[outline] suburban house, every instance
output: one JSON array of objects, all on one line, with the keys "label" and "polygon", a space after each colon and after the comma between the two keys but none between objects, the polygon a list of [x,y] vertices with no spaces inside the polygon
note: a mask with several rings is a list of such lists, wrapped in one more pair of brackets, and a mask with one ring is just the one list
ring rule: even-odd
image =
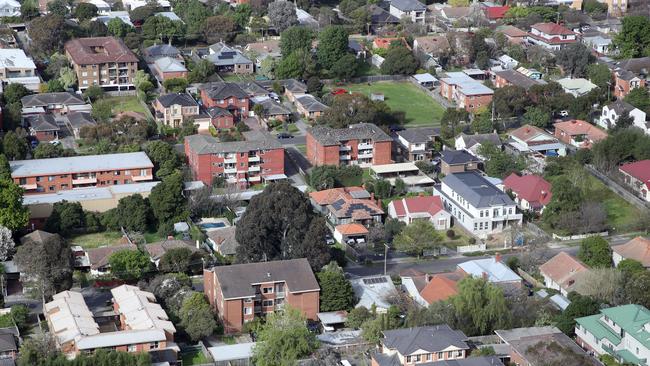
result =
[{"label": "suburban house", "polygon": [[108,91],[118,91],[134,89],[135,87],[133,83],[135,74],[138,69],[138,57],[126,46],[122,40],[114,37],[93,37],[91,38],[79,38],[68,41],[65,45],[65,53],[77,76],[79,90],[83,91],[91,86],[99,86]]},{"label": "suburban house", "polygon": [[[158,267],[163,256],[170,250],[174,249],[185,248],[189,250],[194,253],[200,251],[193,245],[194,244],[190,241],[171,239],[166,239],[162,241],[146,244],[144,246],[144,251],[149,255],[151,262],[155,264],[157,268]],[[200,268],[200,262],[199,265]]]},{"label": "suburban house", "polygon": [[644,237],[638,236],[624,244],[615,246],[612,246],[612,259],[615,266],[619,265],[622,260],[629,259],[634,260],[641,263],[646,268],[650,268],[650,239]]},{"label": "suburban house", "polygon": [[510,138],[508,144],[515,152],[540,154],[546,156],[562,156],[566,155],[566,147],[556,138],[538,127],[526,124],[509,133]]},{"label": "suburban house", "polygon": [[205,269],[203,273],[204,285],[204,291],[211,305],[217,312],[224,326],[224,333],[229,334],[241,332],[245,322],[251,321],[255,318],[280,310],[287,304],[292,307],[299,310],[307,319],[316,320],[319,309],[319,298],[320,288],[307,259],[297,259],[221,266]]},{"label": "suburban house", "polygon": [[571,78],[568,77],[557,80],[556,82],[561,85],[565,93],[571,94],[575,97],[583,96],[587,94],[593,90],[597,88],[597,86],[587,79],[583,78]]},{"label": "suburban house", "polygon": [[405,17],[409,19],[414,23],[424,24],[425,20],[426,6],[417,0],[391,0],[389,8],[389,13],[398,19],[401,19]]},{"label": "suburban house", "polygon": [[2,48],[0,51],[0,80],[4,86],[5,85],[15,83],[21,84],[31,91],[34,92],[39,92],[41,80],[36,71],[37,69],[33,59],[27,56],[23,50],[18,48]]},{"label": "suburban house", "polygon": [[436,182],[431,177],[421,172],[417,165],[411,162],[404,162],[402,163],[395,163],[379,165],[374,165],[370,167],[370,175],[375,178],[388,181],[391,185],[395,186],[400,179],[408,191],[416,191],[420,192],[431,186]]},{"label": "suburban house", "polygon": [[451,224],[451,215],[445,211],[442,201],[439,196],[419,196],[404,198],[392,201],[388,205],[388,216],[408,224],[412,223],[413,221],[422,219],[429,220],[437,230],[445,230],[450,228]]},{"label": "suburban house", "polygon": [[572,31],[561,25],[554,23],[538,23],[531,26],[531,30],[526,37],[527,42],[531,44],[539,45],[551,50],[559,50],[567,45],[577,43],[578,41],[578,35]]},{"label": "suburban house", "polygon": [[372,356],[372,366],[409,365],[428,362],[437,362],[451,360],[464,359],[469,356],[470,347],[468,343],[469,339],[462,331],[452,329],[446,324],[431,326],[382,331],[383,337],[380,341],[380,352]]},{"label": "suburban house", "polygon": [[356,223],[361,224],[367,227],[376,222],[381,222],[384,212],[374,198],[374,194],[370,194],[364,189],[360,187],[346,187],[344,188],[335,188],[313,192],[309,193],[311,203],[316,210],[327,216],[328,220],[334,225],[338,225]]},{"label": "suburban house", "polygon": [[238,120],[248,117],[250,106],[250,95],[242,89],[238,84],[226,82],[212,82],[210,83],[202,84],[199,88],[201,102],[203,107],[208,108],[217,107],[228,111]]},{"label": "suburban house", "polygon": [[310,119],[314,119],[320,117],[329,107],[323,103],[315,97],[310,94],[306,94],[295,97],[295,105],[297,110],[300,114],[306,118]]},{"label": "suburban house", "polygon": [[249,59],[240,51],[234,48],[227,46],[224,42],[219,42],[210,46],[209,47],[209,54],[204,57],[215,65],[218,73],[250,74],[254,73],[254,63]]},{"label": "suburban house", "polygon": [[111,290],[113,307],[116,317],[95,317],[88,307],[81,293],[70,291],[65,291],[54,295],[53,300],[44,305],[44,311],[48,326],[53,335],[58,349],[69,358],[73,358],[82,353],[89,353],[99,349],[112,350],[126,352],[148,352],[152,354],[160,352],[171,352],[173,357],[176,357],[176,352],[180,350],[173,340],[173,336],[176,330],[152,293],[143,291],[133,286],[123,285]]},{"label": "suburban house", "polygon": [[460,272],[476,278],[483,278],[489,282],[501,286],[519,288],[523,285],[523,280],[501,260],[501,256],[498,252],[493,258],[489,258],[472,260],[458,264],[457,267]]},{"label": "suburban house", "polygon": [[487,144],[491,144],[500,149],[502,149],[502,143],[499,135],[495,132],[484,134],[475,134],[469,135],[462,132],[456,137],[454,146],[456,150],[464,150],[477,157],[482,158],[479,152],[479,150],[483,145]]},{"label": "suburban house", "polygon": [[405,47],[410,48],[404,37],[382,37],[378,36],[373,39],[372,48],[375,49],[383,49],[388,50],[393,43],[401,44]]},{"label": "suburban house", "polygon": [[206,233],[207,237],[207,241],[215,252],[217,252],[224,256],[234,256],[236,253],[236,249],[239,245],[235,237],[236,231],[236,226],[229,226],[224,228],[216,230],[211,230]]},{"label": "suburban house", "polygon": [[266,134],[261,134],[259,139],[255,140],[224,142],[219,142],[215,137],[204,135],[194,135],[185,137],[184,148],[193,177],[207,185],[211,185],[215,178],[224,178],[228,184],[236,184],[243,187],[279,179],[286,179],[284,172],[284,148],[277,140]]},{"label": "suburban house", "polygon": [[254,97],[253,101],[254,105],[261,105],[263,109],[262,114],[257,116],[259,118],[260,122],[269,127],[269,122],[273,120],[278,121],[290,121],[292,116],[292,112],[289,108],[269,97],[265,97],[256,101]]},{"label": "suburban house", "polygon": [[494,78],[493,83],[496,88],[500,88],[512,85],[521,87],[527,90],[536,85],[542,85],[547,83],[543,80],[539,79],[533,79],[515,70],[509,69],[493,72]]},{"label": "suburban house", "polygon": [[307,88],[306,84],[302,83],[302,82],[295,79],[287,79],[280,83],[284,89],[284,94],[290,102],[295,103],[296,99],[297,98],[307,93]]},{"label": "suburban house", "polygon": [[170,94],[164,94],[160,96],[152,103],[155,115],[157,121],[169,127],[178,128],[182,126],[187,119],[196,117],[199,113],[199,106],[192,96],[186,93],[172,93]]},{"label": "suburban house", "polygon": [[64,120],[69,129],[72,131],[75,139],[81,139],[81,131],[84,127],[88,127],[95,126],[97,123],[92,117],[91,113],[87,112],[71,112],[66,115]]},{"label": "suburban house", "polygon": [[96,248],[87,249],[85,253],[87,257],[91,276],[96,277],[108,274],[110,273],[110,265],[109,260],[112,254],[124,250],[137,251],[138,247],[125,238],[123,236],[117,244],[108,246],[103,246]]},{"label": "suburban house", "polygon": [[479,158],[471,154],[465,150],[444,150],[440,152],[440,173],[447,175],[453,173],[463,172],[477,170],[481,169],[483,161]]},{"label": "suburban house", "polygon": [[0,3],[0,17],[21,17],[21,5],[18,1],[14,0],[2,0]]},{"label": "suburban house", "polygon": [[397,136],[397,141],[404,150],[404,153],[409,161],[413,161],[430,160],[432,156],[434,139],[439,136],[439,129],[433,128],[410,128],[395,132]]},{"label": "suburban house", "polygon": [[545,326],[543,327],[519,328],[507,330],[495,330],[496,334],[507,347],[510,364],[515,365],[536,365],[559,364],[567,366],[599,366],[603,364],[588,354],[570,338],[560,331],[557,327]]},{"label": "suburban house", "polygon": [[485,15],[485,16],[490,23],[495,23],[498,21],[503,19],[510,8],[509,6],[497,6],[490,3],[481,3],[481,6]]},{"label": "suburban house", "polygon": [[363,277],[355,278],[350,280],[357,302],[354,308],[364,307],[367,309],[375,308],[377,314],[386,314],[392,305],[389,300],[399,295],[399,293],[390,276],[386,275],[377,275],[375,276]]},{"label": "suburban house", "polygon": [[123,0],[123,5],[125,10],[131,11],[140,7],[146,6],[147,5],[153,3],[156,7],[161,8],[164,10],[168,10],[172,7],[168,0]]},{"label": "suburban house", "polygon": [[353,124],[347,128],[335,129],[320,125],[308,129],[306,137],[306,154],[308,161],[314,165],[356,165],[365,166],[387,164],[391,163],[392,138],[376,125],[367,123]]},{"label": "suburban house", "polygon": [[650,57],[642,57],[640,58],[636,58],[628,59],[617,62],[611,66],[613,71],[614,83],[614,89],[613,93],[618,99],[622,99],[629,94],[632,89],[646,87],[648,77],[650,68]]},{"label": "suburban house", "polygon": [[370,14],[370,30],[376,34],[382,30],[385,26],[399,24],[400,21],[401,20],[390,14],[387,10],[376,4],[369,4],[366,11]]},{"label": "suburban house", "polygon": [[39,114],[25,117],[24,121],[29,127],[29,131],[30,135],[36,138],[40,142],[47,142],[55,140],[58,140],[58,136],[60,129],[53,115],[51,114]]},{"label": "suburban house", "polygon": [[[413,40],[413,52],[424,65],[435,67],[438,63],[437,61],[440,57],[448,55],[451,51],[451,47],[446,35],[443,34],[439,35],[418,37]],[[429,62],[433,61],[433,63]]]},{"label": "suburban house", "polygon": [[576,291],[576,287],[580,282],[585,274],[589,272],[589,268],[584,264],[566,252],[562,251],[540,266],[539,270],[544,279],[544,285],[548,288],[559,291],[563,296],[567,296],[571,291]]},{"label": "suburban house", "polygon": [[619,363],[629,363],[635,365],[646,365],[650,355],[650,332],[648,328],[650,321],[650,311],[641,305],[631,304],[601,309],[599,314],[577,318],[575,327],[576,341],[582,348],[597,355],[609,355],[615,358]]},{"label": "suburban house", "polygon": [[22,115],[36,113],[45,113],[64,114],[69,112],[86,104],[82,97],[72,92],[56,92],[52,93],[47,93],[33,94],[25,96],[21,99],[23,110]]},{"label": "suburban house", "polygon": [[145,60],[148,64],[152,64],[158,59],[165,57],[173,58],[179,61],[183,61],[184,59],[179,49],[169,44],[155,44],[148,47],[143,50],[143,56]]},{"label": "suburban house", "polygon": [[161,83],[169,79],[178,78],[187,78],[188,74],[188,71],[183,62],[175,58],[169,57],[162,57],[157,59],[156,59],[150,67],[157,80]]},{"label": "suburban house", "polygon": [[550,203],[552,197],[551,184],[540,176],[532,174],[528,175],[520,175],[512,173],[503,180],[503,190],[506,192],[512,192],[515,201],[522,211],[532,211],[541,214],[546,206]]},{"label": "suburban house", "polygon": [[469,112],[474,112],[479,108],[488,106],[492,99],[494,91],[475,79],[462,72],[448,72],[445,77],[440,79],[440,94],[446,99],[457,104],[458,107],[464,109]]},{"label": "suburban house", "polygon": [[510,44],[521,44],[525,42],[528,33],[514,26],[510,25],[504,25],[496,27],[496,32],[504,34],[506,38]]},{"label": "suburban house", "polygon": [[643,160],[624,164],[619,167],[619,172],[623,177],[625,184],[629,187],[641,198],[646,201],[650,202],[650,160]]},{"label": "suburban house", "polygon": [[441,184],[434,186],[434,194],[441,197],[447,211],[451,213],[454,218],[454,222],[461,225],[472,234],[480,238],[486,238],[488,234],[500,232],[512,225],[522,225],[522,214],[517,212],[516,203],[504,192],[499,189],[489,180],[474,170],[469,172],[453,173],[443,177]]},{"label": "suburban house", "polygon": [[433,274],[426,274],[413,269],[408,269],[401,273],[402,285],[413,300],[420,305],[425,307],[436,302],[446,300],[452,296],[458,294],[457,283],[466,276],[459,271]]},{"label": "suburban house", "polygon": [[499,56],[496,60],[492,60],[496,63],[496,67],[500,67],[502,70],[506,70],[515,69],[519,66],[519,61],[518,61],[511,57],[506,54]]},{"label": "suburban house", "polygon": [[273,60],[277,60],[282,57],[281,50],[279,44],[279,40],[270,39],[265,41],[248,43],[245,48],[245,51],[249,54],[253,56],[255,62],[255,66],[259,68],[263,60],[270,58]]},{"label": "suburban house", "polygon": [[153,164],[144,152],[136,152],[134,153],[126,153],[99,155],[91,155],[44,159],[23,160],[11,161],[10,166],[12,179],[25,190],[25,194],[44,193],[54,193],[64,190],[86,187],[97,187],[153,181]]},{"label": "suburban house", "polygon": [[608,134],[604,131],[593,125],[585,121],[579,120],[571,120],[569,121],[558,122],[554,124],[555,132],[555,136],[561,141],[569,145],[579,148],[583,148],[590,149],[596,143],[608,137]]},{"label": "suburban house", "polygon": [[633,125],[642,130],[647,134],[650,134],[650,124],[646,120],[646,113],[639,109],[620,99],[607,105],[603,106],[601,116],[596,119],[596,123],[601,127],[606,129],[610,129],[615,127],[620,117],[626,115],[633,120]]}]

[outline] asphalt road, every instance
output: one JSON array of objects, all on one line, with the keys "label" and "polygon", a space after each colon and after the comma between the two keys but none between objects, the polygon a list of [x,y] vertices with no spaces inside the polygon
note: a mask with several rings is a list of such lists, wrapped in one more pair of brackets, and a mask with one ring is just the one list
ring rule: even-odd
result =
[{"label": "asphalt road", "polygon": [[[437,273],[451,271],[455,269],[458,264],[475,259],[483,259],[492,257],[492,255],[476,256],[463,256],[419,261],[412,259],[407,260],[401,259],[391,259],[389,254],[389,259],[386,267],[388,274],[398,274],[402,271],[408,269],[415,269],[427,273]],[[366,276],[379,275],[384,273],[384,262],[374,262],[373,264],[367,265],[361,265],[349,263],[345,268],[345,272],[353,276]],[[572,255],[576,255],[579,248],[579,244],[573,243],[561,247],[562,243],[551,243],[551,247],[540,248],[535,252],[547,258],[550,258],[562,251],[564,251]],[[611,245],[620,245],[630,240],[630,236],[614,236],[607,239]],[[504,260],[513,256],[520,256],[526,252],[522,252],[503,254],[502,256]]]}]

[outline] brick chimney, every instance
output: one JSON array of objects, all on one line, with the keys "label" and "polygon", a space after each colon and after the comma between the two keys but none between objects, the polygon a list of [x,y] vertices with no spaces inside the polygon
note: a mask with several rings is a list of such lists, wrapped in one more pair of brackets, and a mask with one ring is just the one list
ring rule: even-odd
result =
[{"label": "brick chimney", "polygon": [[501,254],[497,252],[495,255],[495,262],[501,262]]},{"label": "brick chimney", "polygon": [[482,272],[482,277],[484,280],[488,280],[488,273],[486,272]]}]

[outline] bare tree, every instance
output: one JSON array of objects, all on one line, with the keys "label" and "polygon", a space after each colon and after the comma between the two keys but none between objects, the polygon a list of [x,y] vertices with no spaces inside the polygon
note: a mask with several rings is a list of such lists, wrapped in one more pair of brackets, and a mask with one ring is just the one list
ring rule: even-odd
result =
[{"label": "bare tree", "polygon": [[5,261],[9,259],[13,255],[15,251],[15,243],[13,239],[11,230],[3,226],[0,226],[0,261]]},{"label": "bare tree", "polygon": [[618,297],[619,289],[623,287],[623,283],[624,277],[621,271],[615,268],[595,268],[582,273],[576,281],[575,291],[582,295],[589,296],[608,303],[611,304],[616,304],[619,302]]},{"label": "bare tree", "polygon": [[269,22],[272,27],[279,33],[280,33],[289,27],[297,23],[296,7],[293,2],[279,0],[271,3],[268,6],[268,12]]}]

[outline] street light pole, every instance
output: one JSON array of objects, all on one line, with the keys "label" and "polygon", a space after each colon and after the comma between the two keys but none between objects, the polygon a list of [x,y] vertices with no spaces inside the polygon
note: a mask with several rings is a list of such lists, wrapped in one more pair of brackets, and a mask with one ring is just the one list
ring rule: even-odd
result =
[{"label": "street light pole", "polygon": [[384,259],[384,275],[386,275],[387,271],[387,255],[389,247],[385,242],[384,244],[385,248]]}]

